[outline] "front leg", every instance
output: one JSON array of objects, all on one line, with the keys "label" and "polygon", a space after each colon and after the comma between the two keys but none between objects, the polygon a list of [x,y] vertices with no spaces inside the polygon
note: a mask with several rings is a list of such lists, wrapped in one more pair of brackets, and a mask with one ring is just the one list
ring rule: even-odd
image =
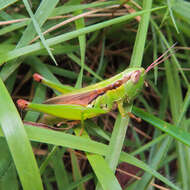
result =
[{"label": "front leg", "polygon": [[123,105],[123,100],[118,100],[120,101],[117,101],[118,108],[120,113],[122,117],[126,117],[126,113],[124,108]]},{"label": "front leg", "polygon": [[117,103],[119,111],[122,117],[126,117],[127,116],[131,118],[136,120],[137,122],[141,122],[141,118],[136,117],[135,115],[130,112],[126,112],[123,106],[123,100],[119,100]]}]

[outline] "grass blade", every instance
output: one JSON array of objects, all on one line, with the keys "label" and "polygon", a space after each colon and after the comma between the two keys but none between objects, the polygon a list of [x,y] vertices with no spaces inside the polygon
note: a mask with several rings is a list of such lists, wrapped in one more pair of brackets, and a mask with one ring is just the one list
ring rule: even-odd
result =
[{"label": "grass blade", "polygon": [[19,115],[6,89],[6,88],[1,80],[0,81],[0,92],[1,90],[0,99],[0,106],[5,109],[0,109],[0,124],[1,126],[9,147],[12,156],[16,166],[22,185],[24,189],[31,189],[32,186],[34,190],[37,189],[41,190],[43,189],[39,171],[36,161],[34,157],[30,143],[24,129],[24,127],[21,120]]},{"label": "grass blade", "polygon": [[35,26],[35,29],[39,36],[42,42],[42,43],[46,49],[52,59],[57,66],[57,63],[48,45],[47,44],[45,39],[42,33],[39,25],[35,18],[33,13],[27,0],[23,0],[25,6],[33,22],[34,28]]},{"label": "grass blade", "polygon": [[[149,12],[154,11],[165,8],[165,6],[161,6],[163,7],[154,8],[149,10],[145,10],[134,13],[116,18],[115,18],[111,20],[96,24],[71,32],[54,37],[50,39],[46,40],[48,46],[52,46],[72,39],[78,37],[79,35],[83,35],[100,29],[116,24],[126,21],[140,15],[142,15]],[[24,48],[18,48],[5,54],[2,54],[0,60],[0,65],[4,64],[7,61],[9,61],[24,55],[38,51],[44,48],[40,45],[42,44],[38,42],[37,43],[23,47]]]}]

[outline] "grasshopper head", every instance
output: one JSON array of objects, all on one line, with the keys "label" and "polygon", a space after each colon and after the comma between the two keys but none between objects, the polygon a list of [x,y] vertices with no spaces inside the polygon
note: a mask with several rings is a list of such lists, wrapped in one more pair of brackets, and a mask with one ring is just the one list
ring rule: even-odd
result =
[{"label": "grasshopper head", "polygon": [[130,77],[130,79],[126,87],[126,89],[128,85],[128,90],[127,88],[126,93],[127,97],[131,97],[128,99],[132,99],[135,98],[135,97],[142,88],[144,83],[145,75],[156,66],[163,62],[169,57],[173,54],[170,54],[166,57],[164,59],[164,57],[169,51],[173,49],[176,44],[175,42],[165,53],[164,52],[161,56],[148,66],[146,70],[143,68],[134,68],[132,72],[131,70]]},{"label": "grasshopper head", "polygon": [[169,54],[167,57],[163,58],[169,51],[173,49],[176,44],[176,43],[173,45],[164,53],[157,59],[151,64],[148,66],[146,70],[143,68],[133,68],[132,71],[131,69],[129,74],[128,72],[128,79],[130,80],[126,81],[126,82],[124,86],[125,90],[125,93],[127,97],[128,101],[130,101],[136,97],[136,96],[142,88],[143,87],[146,74],[156,66],[163,62],[164,61],[173,54]]},{"label": "grasshopper head", "polygon": [[127,99],[129,102],[135,98],[141,90],[144,84],[145,75],[145,71],[144,68],[135,68],[130,72],[128,81],[124,84],[125,93],[127,97]]}]

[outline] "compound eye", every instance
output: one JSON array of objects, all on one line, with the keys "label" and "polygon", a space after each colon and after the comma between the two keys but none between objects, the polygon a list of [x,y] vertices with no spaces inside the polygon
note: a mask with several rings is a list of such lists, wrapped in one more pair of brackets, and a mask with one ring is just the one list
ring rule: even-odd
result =
[{"label": "compound eye", "polygon": [[121,83],[120,81],[116,81],[115,84],[116,87],[118,87],[122,84]]},{"label": "compound eye", "polygon": [[136,70],[138,71],[134,71],[131,75],[131,80],[135,85],[139,80],[141,72],[140,70]]}]

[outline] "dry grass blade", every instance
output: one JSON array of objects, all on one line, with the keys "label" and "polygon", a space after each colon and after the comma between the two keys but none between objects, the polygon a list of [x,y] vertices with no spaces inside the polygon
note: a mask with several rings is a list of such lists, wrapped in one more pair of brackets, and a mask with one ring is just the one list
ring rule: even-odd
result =
[{"label": "dry grass blade", "polygon": [[[87,12],[81,14],[73,17],[58,24],[50,28],[44,32],[43,33],[44,35],[52,31],[56,30],[56,29],[61,27],[69,23],[79,19],[82,18],[89,16],[97,12],[104,11],[106,9],[111,9],[119,7],[119,5],[116,5],[112,6],[100,9],[97,9]],[[31,42],[31,43],[35,42],[38,38],[39,40],[39,36],[35,37]],[[62,17],[58,16],[60,17],[58,18],[64,18]],[[56,19],[59,17],[55,17]],[[112,15],[113,17],[113,14]]]},{"label": "dry grass blade", "polygon": [[[141,177],[139,177],[126,171],[124,171],[120,169],[115,169],[119,172],[122,173],[131,177],[138,180],[141,180]],[[150,184],[155,187],[161,190],[171,190],[169,189],[164,187],[157,184],[151,182]]]}]

